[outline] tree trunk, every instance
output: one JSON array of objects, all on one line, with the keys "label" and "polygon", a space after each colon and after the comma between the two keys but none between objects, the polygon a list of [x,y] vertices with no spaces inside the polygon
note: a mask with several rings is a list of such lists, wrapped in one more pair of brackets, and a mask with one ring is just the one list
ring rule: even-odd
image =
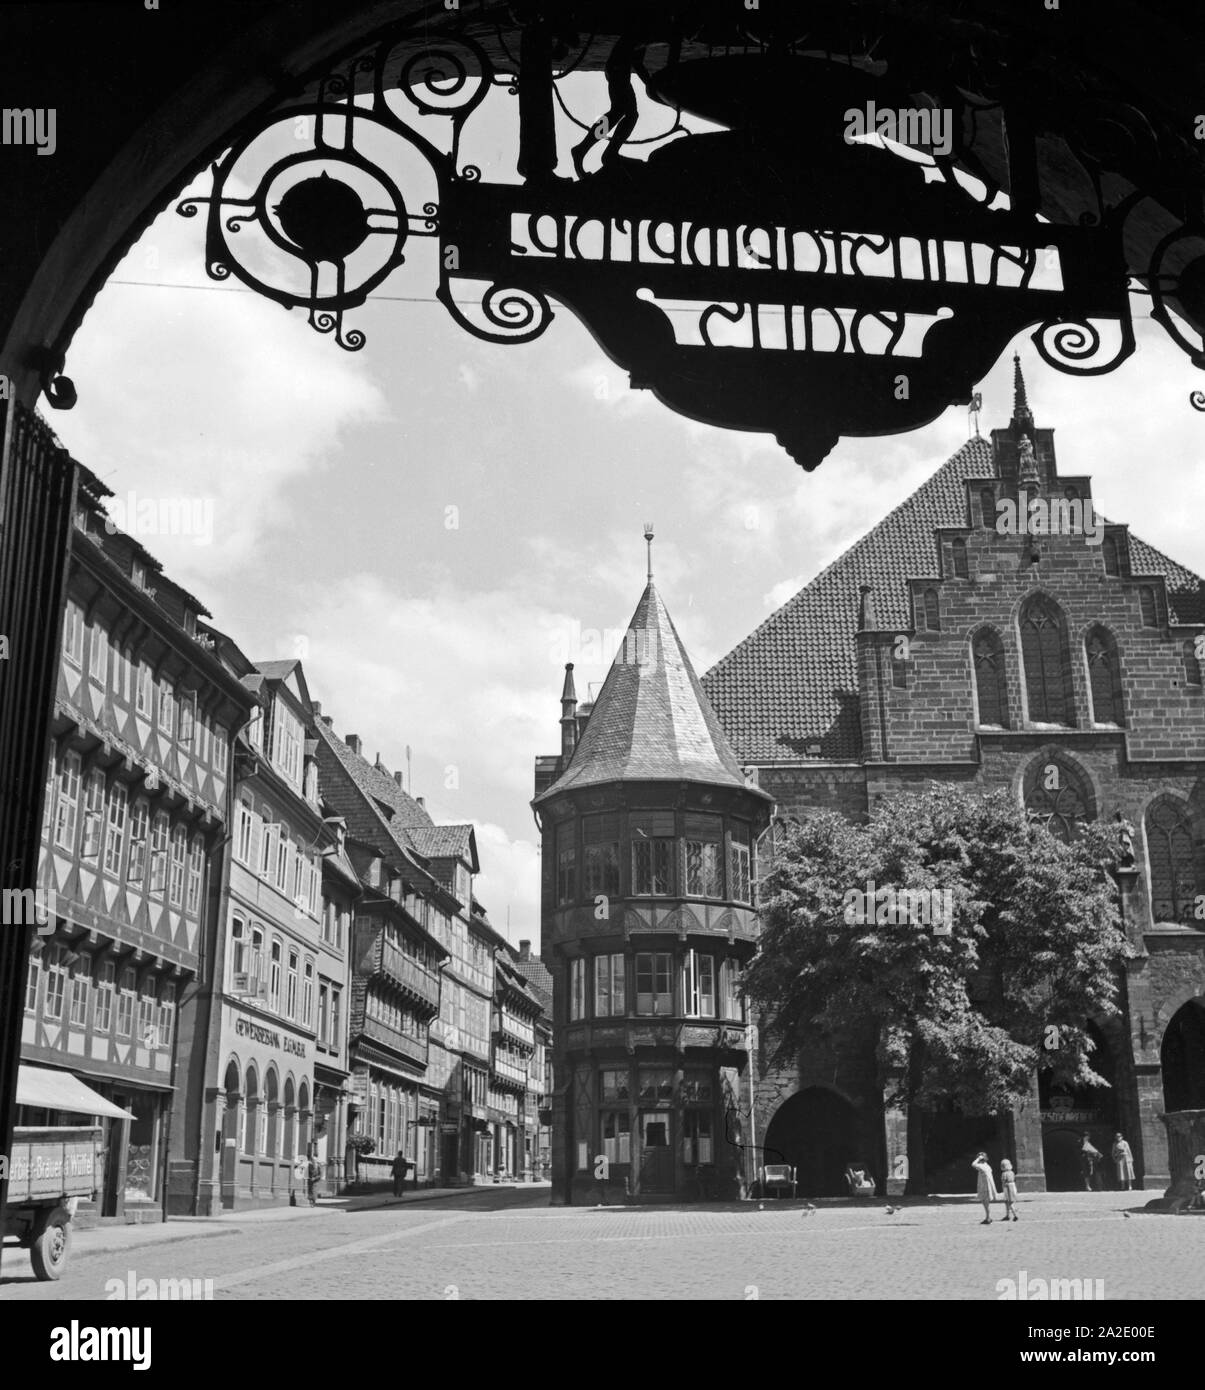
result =
[{"label": "tree trunk", "polygon": [[[927,1196],[927,1184],[923,1132],[923,1115],[918,1105],[910,1099],[907,1103],[907,1142],[908,1174],[905,1196]],[[917,1094],[922,1083],[924,1062],[921,1044],[914,1042],[910,1048],[908,1071],[908,1091],[910,1096]]]}]

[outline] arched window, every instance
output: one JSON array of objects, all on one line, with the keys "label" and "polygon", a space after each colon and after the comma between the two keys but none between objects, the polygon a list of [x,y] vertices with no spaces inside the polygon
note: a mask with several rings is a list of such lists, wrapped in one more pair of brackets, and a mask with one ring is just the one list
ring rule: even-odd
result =
[{"label": "arched window", "polygon": [[1095,818],[1093,799],[1088,781],[1074,764],[1059,755],[1043,755],[1032,763],[1026,773],[1023,789],[1025,809],[1032,820],[1043,825],[1058,838],[1068,842],[1077,836],[1081,824]]},{"label": "arched window", "polygon": [[291,1076],[286,1079],[284,1090],[284,1142],[283,1157],[291,1162],[296,1156],[296,1120],[295,1085]]},{"label": "arched window", "polygon": [[980,725],[1007,727],[1008,721],[1004,647],[1000,637],[993,629],[985,628],[976,633],[971,641],[978,719]]},{"label": "arched window", "polygon": [[1143,626],[1150,627],[1158,627],[1158,614],[1155,590],[1150,586],[1142,586],[1139,591],[1141,617]]},{"label": "arched window", "polygon": [[1182,658],[1186,684],[1198,687],[1202,687],[1202,672],[1201,663],[1196,654],[1196,644],[1193,638],[1184,642],[1182,648]]},{"label": "arched window", "polygon": [[923,598],[924,627],[930,631],[940,631],[940,612],[937,592],[933,587],[925,590]]},{"label": "arched window", "polygon": [[952,550],[953,572],[956,577],[965,578],[969,577],[966,543],[963,538],[955,538],[952,542]]},{"label": "arched window", "polygon": [[308,1155],[310,1139],[310,1093],[308,1083],[303,1079],[300,1084],[298,1098],[298,1121],[297,1132],[299,1156]]},{"label": "arched window", "polygon": [[1102,556],[1106,574],[1115,576],[1120,574],[1119,552],[1115,537],[1106,534],[1102,543]]},{"label": "arched window", "polygon": [[243,1152],[249,1156],[254,1156],[257,1151],[257,1144],[259,1132],[260,1105],[257,1076],[254,1066],[248,1066],[244,1090],[245,1100],[245,1113],[243,1131]]},{"label": "arched window", "polygon": [[1020,626],[1022,658],[1030,721],[1057,724],[1070,724],[1072,707],[1068,689],[1069,664],[1067,654],[1065,622],[1059,606],[1040,593],[1029,600],[1022,611]]},{"label": "arched window", "polygon": [[996,520],[996,506],[994,490],[989,487],[983,487],[980,492],[980,501],[981,519],[983,527],[988,529],[994,528]]},{"label": "arched window", "polygon": [[1093,720],[1098,724],[1106,723],[1120,726],[1123,722],[1122,690],[1119,659],[1115,641],[1110,631],[1102,626],[1096,626],[1090,630],[1085,639],[1085,650],[1088,668]]},{"label": "arched window", "polygon": [[1172,799],[1162,798],[1154,803],[1147,812],[1145,826],[1150,873],[1151,905],[1155,921],[1193,923],[1194,900],[1198,890],[1196,856],[1190,822],[1186,811]]},{"label": "arched window", "polygon": [[279,1088],[277,1075],[274,1067],[270,1067],[266,1073],[265,1082],[266,1132],[265,1152],[273,1158],[279,1157],[281,1146],[281,1119],[279,1103]]}]

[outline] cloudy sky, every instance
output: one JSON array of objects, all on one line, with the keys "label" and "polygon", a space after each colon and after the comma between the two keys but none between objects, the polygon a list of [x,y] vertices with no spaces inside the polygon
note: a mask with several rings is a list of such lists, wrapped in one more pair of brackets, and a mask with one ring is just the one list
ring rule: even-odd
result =
[{"label": "cloudy sky", "polygon": [[[644,586],[644,520],[656,523],[656,578],[700,674],[918,485],[973,432],[965,408],[952,408],[929,427],[894,438],[846,440],[808,476],[767,436],[721,431],[680,418],[629,383],[566,309],[535,343],[500,347],[470,337],[435,300],[434,248],[422,247],[347,324],[367,333],[367,346],[351,354],[266,298],[204,276],[203,218],[184,220],[168,207],[124,260],[84,321],[66,360],[80,403],[50,420],[65,444],[121,497],[201,498],[213,504],[213,536],[139,536],[175,579],[194,591],[254,660],[302,656],[310,688],[341,734],[360,733],[368,753],[403,771],[412,749],[412,785],[438,820],[475,822],[483,868],[477,891],[499,929],[538,941],[538,852],[530,807],[534,756],[559,749],[558,700],[564,661],[576,661],[580,696],[606,673],[599,658],[625,626]],[[1135,299],[1139,350],[1118,372],[1078,381],[1045,368],[1025,335],[1018,339],[1037,423],[1054,427],[1062,472],[1093,474],[1097,508],[1194,570],[1205,568],[1199,512],[1205,509],[1205,417],[1187,404],[1201,378]],[[492,178],[506,178],[505,152],[513,147],[514,101],[497,92],[475,114],[466,153]],[[982,432],[1008,422],[1012,344],[983,382]],[[569,90],[583,117],[602,114],[589,78]],[[666,128],[665,111],[644,112],[640,134]]]}]

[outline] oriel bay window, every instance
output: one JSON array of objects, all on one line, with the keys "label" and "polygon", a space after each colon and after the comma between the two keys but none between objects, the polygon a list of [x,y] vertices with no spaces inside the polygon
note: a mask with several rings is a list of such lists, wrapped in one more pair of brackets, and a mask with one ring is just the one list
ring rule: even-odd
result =
[{"label": "oriel bay window", "polygon": [[744,903],[752,903],[751,851],[750,832],[748,825],[732,824],[730,834],[729,891],[732,901]]},{"label": "oriel bay window", "polygon": [[692,897],[723,898],[722,851],[722,820],[719,816],[689,815],[685,818],[685,892]]},{"label": "oriel bay window", "polygon": [[595,1017],[619,1016],[625,1013],[625,962],[623,954],[607,954],[594,957]]},{"label": "oriel bay window", "polygon": [[576,900],[576,859],[575,826],[573,822],[568,822],[556,827],[556,901],[559,906]]},{"label": "oriel bay window", "polygon": [[722,1016],[726,1019],[741,1021],[744,1017],[742,1001],[739,994],[740,972],[740,963],[737,958],[731,957],[724,960],[721,965],[721,994]]},{"label": "oriel bay window", "polygon": [[633,814],[631,818],[632,892],[634,896],[670,896],[673,892],[673,864],[675,841],[674,813],[670,811]]},{"label": "oriel bay window", "polygon": [[627,1102],[630,1098],[629,1076],[628,1069],[624,1068],[605,1068],[600,1071],[600,1095],[603,1102]]},{"label": "oriel bay window", "polygon": [[673,1072],[671,1067],[640,1067],[638,1071],[638,1092],[639,1100],[642,1105],[649,1105],[671,1102],[673,1097]]},{"label": "oriel bay window", "polygon": [[710,1165],[713,1160],[712,1135],[712,1115],[710,1109],[684,1110],[682,1121],[683,1160],[686,1165]]},{"label": "oriel bay window", "polygon": [[637,953],[635,958],[637,1006],[636,1013],[642,1015],[672,1015],[671,954],[659,953]]},{"label": "oriel bay window", "polygon": [[583,882],[585,897],[592,899],[598,896],[614,897],[619,895],[619,857],[620,817],[616,814],[586,816],[583,820]]},{"label": "oriel bay window", "polygon": [[716,1013],[715,986],[715,962],[713,956],[690,950],[685,953],[683,964],[683,990],[684,1012],[689,1017],[714,1017]]}]

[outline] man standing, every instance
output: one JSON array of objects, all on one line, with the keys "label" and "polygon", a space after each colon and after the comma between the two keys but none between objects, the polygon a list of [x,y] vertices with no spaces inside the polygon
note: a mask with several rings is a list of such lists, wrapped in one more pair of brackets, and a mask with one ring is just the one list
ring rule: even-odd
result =
[{"label": "man standing", "polygon": [[1118,1183],[1122,1190],[1129,1191],[1135,1178],[1132,1152],[1122,1133],[1118,1132],[1115,1137],[1112,1149],[1112,1156],[1115,1166]]},{"label": "man standing", "polygon": [[1080,1154],[1081,1172],[1084,1179],[1086,1191],[1091,1191],[1095,1189],[1096,1166],[1103,1155],[1092,1145],[1088,1131],[1083,1132]]},{"label": "man standing", "polygon": [[398,1197],[403,1196],[405,1179],[411,1165],[400,1148],[392,1164],[393,1188],[393,1196]]}]

